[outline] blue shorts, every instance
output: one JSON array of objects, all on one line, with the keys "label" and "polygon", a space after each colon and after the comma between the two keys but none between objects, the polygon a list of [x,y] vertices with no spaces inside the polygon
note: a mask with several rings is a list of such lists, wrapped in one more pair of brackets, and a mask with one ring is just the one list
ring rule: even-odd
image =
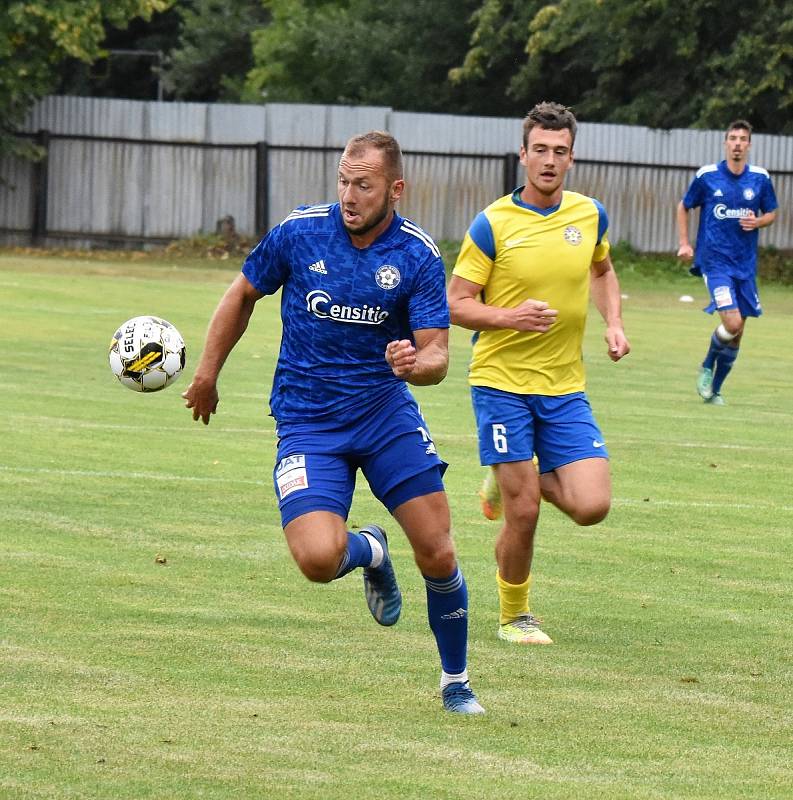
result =
[{"label": "blue shorts", "polygon": [[300,423],[278,424],[277,460],[273,473],[274,486],[284,528],[293,519],[306,513],[322,510],[331,511],[346,519],[351,506],[357,470],[361,469],[373,493],[391,512],[408,499],[443,490],[442,476],[447,466],[439,457],[425,422],[414,399],[400,395],[381,407],[370,408],[359,418],[342,422]]},{"label": "blue shorts", "polygon": [[518,394],[486,387],[474,386],[471,391],[478,432],[481,465],[530,460],[536,453],[540,473],[548,472],[569,463],[588,458],[608,458],[603,436],[594,419],[590,405],[584,391],[558,396]]},{"label": "blue shorts", "polygon": [[755,278],[741,280],[722,273],[710,272],[702,275],[711,298],[711,303],[703,309],[707,313],[738,310],[742,318],[753,317],[758,317],[763,314],[761,306]]}]

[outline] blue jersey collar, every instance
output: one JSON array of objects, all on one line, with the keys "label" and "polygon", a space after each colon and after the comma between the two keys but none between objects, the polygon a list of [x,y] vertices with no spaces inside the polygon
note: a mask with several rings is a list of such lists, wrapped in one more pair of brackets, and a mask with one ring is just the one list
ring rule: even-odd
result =
[{"label": "blue jersey collar", "polygon": [[512,195],[512,201],[519,207],[527,209],[544,216],[550,215],[558,210],[562,203],[546,208],[541,208],[524,202],[521,198],[522,191],[525,187],[525,184],[515,189]]},{"label": "blue jersey collar", "polygon": [[739,179],[743,177],[749,170],[749,166],[748,162],[744,165],[744,169],[741,173],[737,175],[730,170],[727,164],[726,159],[723,159],[718,165],[719,171],[726,176],[735,179]]}]

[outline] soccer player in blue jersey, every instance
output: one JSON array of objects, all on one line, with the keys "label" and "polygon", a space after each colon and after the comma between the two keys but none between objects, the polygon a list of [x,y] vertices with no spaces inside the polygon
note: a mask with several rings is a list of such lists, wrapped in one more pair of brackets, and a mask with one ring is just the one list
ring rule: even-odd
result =
[{"label": "soccer player in blue jersey", "polygon": [[452,323],[476,331],[469,375],[482,464],[490,467],[481,493],[483,513],[492,520],[504,515],[504,523],[496,543],[497,583],[500,607],[498,637],[519,645],[552,643],[529,608],[529,598],[534,542],[542,496],[582,526],[603,521],[610,508],[611,486],[605,441],[595,421],[585,393],[582,343],[590,294],[607,325],[605,334],[610,358],[616,362],[631,350],[621,321],[621,294],[609,254],[607,214],[599,201],[562,188],[572,161],[577,122],[570,110],[556,103],[543,102],[535,106],[524,120],[520,160],[526,172],[526,184],[493,203],[475,218],[465,237],[448,290]]},{"label": "soccer player in blue jersey", "polygon": [[[679,238],[678,257],[685,260],[695,259],[690,273],[703,277],[712,302],[704,309],[707,313],[719,312],[720,322],[711,336],[709,348],[697,378],[697,392],[707,404],[724,405],[721,388],[737,357],[747,317],[759,317],[762,313],[756,282],[759,229],[771,225],[776,217],[777,201],[771,179],[766,169],[748,163],[752,128],[746,120],[735,120],[727,129],[724,143],[725,159],[718,164],[705,165],[699,169],[677,209],[677,223]],[[700,207],[696,258],[688,234],[688,211]]]},{"label": "soccer player in blue jersey", "polygon": [[252,251],[211,318],[204,350],[192,381],[183,396],[194,417],[208,423],[218,404],[217,378],[226,359],[245,330],[258,299],[281,290],[282,341],[269,402],[278,438],[274,485],[287,544],[299,568],[309,580],[328,583],[362,567],[366,602],[376,622],[389,627],[399,620],[402,602],[383,527],[373,524],[352,532],[346,527],[358,468],[374,493],[404,530],[425,583],[429,623],[440,653],[442,702],[445,709],[462,714],[485,713],[470,687],[467,670],[468,595],[465,580],[457,564],[450,529],[450,512],[442,481],[446,465],[439,457],[427,426],[406,384],[437,385],[447,373],[449,316],[445,292],[445,272],[438,248],[426,232],[394,210],[404,188],[400,146],[390,134],[375,131],[351,138],[339,160],[337,203],[299,207],[268,233]]}]

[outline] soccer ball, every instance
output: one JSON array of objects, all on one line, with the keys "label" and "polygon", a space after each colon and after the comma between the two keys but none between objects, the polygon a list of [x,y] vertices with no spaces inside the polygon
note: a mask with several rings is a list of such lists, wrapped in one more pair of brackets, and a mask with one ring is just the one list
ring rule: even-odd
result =
[{"label": "soccer ball", "polygon": [[109,362],[112,372],[125,387],[140,392],[153,392],[161,390],[176,380],[185,366],[186,350],[183,338],[172,324],[161,318],[153,316],[140,316],[127,320],[113,335],[109,350]]}]

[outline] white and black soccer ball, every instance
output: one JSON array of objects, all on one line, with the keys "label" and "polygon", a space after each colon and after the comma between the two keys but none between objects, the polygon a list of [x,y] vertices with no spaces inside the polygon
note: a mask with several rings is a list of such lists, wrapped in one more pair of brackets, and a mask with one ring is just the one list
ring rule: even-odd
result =
[{"label": "white and black soccer ball", "polygon": [[138,316],[126,321],[114,334],[109,349],[109,362],[112,372],[125,387],[137,392],[153,392],[161,390],[175,381],[184,369],[186,358],[186,350],[184,340],[176,328],[166,320],[153,316]]}]

